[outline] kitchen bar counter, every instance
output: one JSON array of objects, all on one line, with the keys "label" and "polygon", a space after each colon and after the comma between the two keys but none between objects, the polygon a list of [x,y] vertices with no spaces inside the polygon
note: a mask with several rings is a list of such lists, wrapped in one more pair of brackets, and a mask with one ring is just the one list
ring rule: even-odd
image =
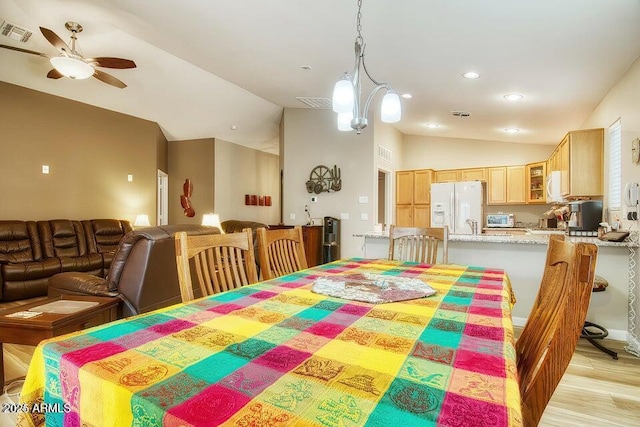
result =
[{"label": "kitchen bar counter", "polygon": [[[639,276],[639,233],[635,230],[626,242],[606,242],[593,237],[565,236],[565,241],[595,243],[599,249],[596,273],[608,281],[610,285],[605,292],[593,293],[587,319],[608,329],[610,338],[628,342],[628,352],[640,356],[640,287],[636,283]],[[513,322],[518,326],[524,325],[536,296],[543,272],[549,235],[543,234],[510,235],[506,234],[450,235],[449,244],[449,262],[453,264],[500,268],[506,271],[511,279],[513,289],[518,301],[513,310]],[[358,233],[353,236],[364,238],[362,249],[364,258],[383,258],[388,256],[389,239],[387,234],[378,232]]]},{"label": "kitchen bar counter", "polygon": [[[532,244],[547,245],[549,238],[549,234],[510,234],[506,232],[503,234],[481,234],[477,235],[461,234],[449,234],[449,242],[475,242],[496,243],[519,244]],[[622,242],[611,242],[600,240],[595,237],[587,237],[565,236],[565,241],[572,242],[579,242],[592,243],[598,246],[619,247],[639,247],[637,232],[634,239],[628,239]],[[377,232],[364,233],[354,234],[354,237],[361,237],[386,240],[388,245],[388,234]]]}]

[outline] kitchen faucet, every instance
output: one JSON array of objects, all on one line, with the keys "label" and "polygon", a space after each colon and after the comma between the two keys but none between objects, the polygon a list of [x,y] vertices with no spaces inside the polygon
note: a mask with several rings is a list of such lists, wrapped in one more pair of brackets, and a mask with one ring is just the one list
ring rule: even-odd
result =
[{"label": "kitchen faucet", "polygon": [[464,222],[470,226],[473,235],[478,234],[478,221],[470,218]]}]

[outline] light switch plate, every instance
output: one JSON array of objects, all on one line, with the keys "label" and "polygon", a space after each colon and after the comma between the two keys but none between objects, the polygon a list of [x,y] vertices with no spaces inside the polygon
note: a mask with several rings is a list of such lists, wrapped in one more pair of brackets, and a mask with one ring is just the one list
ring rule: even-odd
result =
[{"label": "light switch plate", "polygon": [[349,218],[349,213],[341,213],[340,216],[341,220],[348,220]]},{"label": "light switch plate", "polygon": [[42,165],[42,173],[45,174],[49,174],[49,166],[47,165]]},{"label": "light switch plate", "polygon": [[311,201],[312,203],[316,203],[318,201],[318,197],[317,196],[313,196],[312,198],[311,196]]},{"label": "light switch plate", "polygon": [[366,196],[359,196],[358,200],[359,202],[359,204],[367,204],[368,202],[368,197]]},{"label": "light switch plate", "polygon": [[368,214],[366,213],[361,213],[360,215],[360,219],[363,221],[367,221],[368,219]]},{"label": "light switch plate", "polygon": [[289,219],[291,220],[295,220],[296,218],[296,214],[294,213],[290,213],[289,215]]}]

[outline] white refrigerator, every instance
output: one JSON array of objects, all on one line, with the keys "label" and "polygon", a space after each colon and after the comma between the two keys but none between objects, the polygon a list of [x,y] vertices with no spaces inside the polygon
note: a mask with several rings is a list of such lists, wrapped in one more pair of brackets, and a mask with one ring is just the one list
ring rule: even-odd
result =
[{"label": "white refrigerator", "polygon": [[431,185],[431,227],[441,227],[448,225],[450,234],[473,234],[474,230],[474,220],[476,225],[477,233],[481,232],[484,223],[483,212],[483,187],[481,181],[464,181],[466,182],[436,183]]}]

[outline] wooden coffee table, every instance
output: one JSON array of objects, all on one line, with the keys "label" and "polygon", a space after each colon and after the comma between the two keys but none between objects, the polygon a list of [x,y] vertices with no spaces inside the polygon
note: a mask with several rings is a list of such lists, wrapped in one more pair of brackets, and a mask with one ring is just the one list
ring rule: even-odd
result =
[{"label": "wooden coffee table", "polygon": [[[96,326],[116,320],[120,299],[104,297],[71,295],[64,295],[14,307],[0,311],[0,384],[1,388],[0,395],[4,392],[5,383],[2,344],[6,343],[37,346],[42,340]],[[8,315],[53,302],[60,300],[96,302],[99,304],[68,314],[44,313],[32,318],[6,317]]]}]

